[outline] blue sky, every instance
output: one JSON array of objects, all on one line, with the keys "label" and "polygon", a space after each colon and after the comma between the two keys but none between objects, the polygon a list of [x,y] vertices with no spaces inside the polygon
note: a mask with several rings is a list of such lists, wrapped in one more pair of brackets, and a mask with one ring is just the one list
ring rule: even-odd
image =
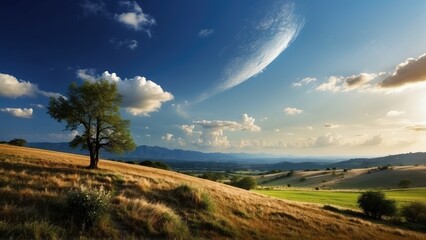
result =
[{"label": "blue sky", "polygon": [[72,139],[78,132],[63,132],[64,124],[58,123],[48,116],[46,108],[49,98],[64,95],[71,82],[107,80],[116,83],[124,99],[121,111],[123,118],[131,120],[131,132],[137,144],[153,145],[211,152],[247,152],[302,156],[370,156],[424,150],[426,138],[426,97],[425,93],[426,71],[426,24],[426,1],[251,1],[247,0],[219,1],[114,1],[100,0],[60,1],[7,1],[0,2],[0,135],[3,141],[18,137],[33,141],[63,142]]}]

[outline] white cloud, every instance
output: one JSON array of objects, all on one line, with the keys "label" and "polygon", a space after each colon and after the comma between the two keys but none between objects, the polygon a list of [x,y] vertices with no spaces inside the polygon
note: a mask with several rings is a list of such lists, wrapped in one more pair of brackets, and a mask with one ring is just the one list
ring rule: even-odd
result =
[{"label": "white cloud", "polygon": [[69,133],[52,133],[48,134],[49,138],[53,141],[69,142],[75,138],[75,136],[79,135],[79,132],[76,130],[74,130]]},{"label": "white cloud", "polygon": [[3,112],[7,113],[15,117],[24,118],[31,118],[33,114],[33,109],[31,108],[22,108],[24,109],[18,108],[0,108],[0,111]]},{"label": "white cloud", "polygon": [[399,116],[405,113],[404,111],[390,110],[392,111],[390,111],[385,115],[389,117]]},{"label": "white cloud", "polygon": [[407,84],[409,84],[426,81],[426,54],[423,54],[416,59],[414,58],[408,58],[402,63],[396,66],[396,68],[394,72],[380,83],[381,88],[397,88]]},{"label": "white cloud", "polygon": [[182,125],[181,124],[180,129],[182,129],[186,135],[190,136],[192,135],[194,131],[195,125]]},{"label": "white cloud", "polygon": [[0,96],[6,97],[13,98],[24,96],[28,96],[32,97],[36,95],[37,90],[38,92],[38,87],[35,85],[31,83],[26,81],[20,80],[11,75],[5,74],[0,73]]},{"label": "white cloud", "polygon": [[239,122],[232,121],[216,120],[211,121],[209,120],[194,121],[194,124],[196,124],[204,128],[205,129],[224,129],[232,131],[241,130],[255,131],[259,131],[262,129],[258,126],[254,124],[255,120],[254,118],[247,115],[248,114],[243,114],[242,116],[242,120]]},{"label": "white cloud", "polygon": [[61,94],[57,93],[44,91],[39,89],[38,86],[28,81],[19,80],[13,76],[8,74],[4,74],[0,73],[0,96],[5,97],[14,98],[27,96],[25,97],[35,97],[36,95],[40,95],[48,97],[63,97]]},{"label": "white cloud", "polygon": [[115,19],[121,23],[137,31],[142,30],[147,32],[149,36],[151,36],[149,27],[150,27],[156,23],[155,19],[149,15],[143,12],[142,9],[136,1],[121,1],[120,3],[128,8],[128,12],[126,12],[119,14],[115,14]]},{"label": "white cloud", "polygon": [[202,38],[210,36],[214,31],[214,29],[201,29],[198,34],[199,37]]},{"label": "white cloud", "polygon": [[45,108],[45,106],[41,104],[30,104],[31,106],[36,107],[41,109]]},{"label": "white cloud", "polygon": [[381,76],[385,73],[374,74],[376,73],[360,73],[360,74],[347,77],[337,76],[333,76],[329,77],[328,81],[323,83],[316,88],[317,91],[329,91],[334,92],[358,90],[362,91],[365,90],[369,90],[375,86],[368,84],[378,76]]},{"label": "white cloud", "polygon": [[135,50],[138,46],[138,41],[136,40],[128,40],[130,39],[122,40],[117,40],[114,38],[110,40],[111,45],[112,44],[115,44],[117,48],[126,47],[130,49],[131,50]]},{"label": "white cloud", "polygon": [[166,135],[162,136],[162,139],[168,141],[173,141],[173,137],[174,135],[170,133],[166,133]]},{"label": "white cloud", "polygon": [[426,131],[426,124],[422,124],[424,123],[420,124],[416,124],[408,126],[406,128],[413,131]]},{"label": "white cloud", "polygon": [[360,145],[365,146],[375,146],[381,144],[383,141],[383,139],[381,135],[378,135],[374,136],[370,139],[368,139],[363,143]]},{"label": "white cloud", "polygon": [[241,53],[231,60],[224,69],[221,82],[210,91],[204,93],[198,98],[198,102],[202,101],[212,96],[234,87],[242,83],[260,73],[282,53],[296,37],[303,24],[294,14],[294,4],[285,4],[269,11],[267,16],[260,20],[257,20],[258,26],[253,29],[248,27],[246,31],[242,33],[240,38],[244,39],[245,43],[237,42],[236,45],[240,49],[242,49]]},{"label": "white cloud", "polygon": [[101,0],[97,1],[93,1],[85,0],[84,2],[79,5],[83,8],[84,12],[86,15],[91,14],[97,15],[98,14],[106,14],[107,12],[106,6],[104,2]]},{"label": "white cloud", "polygon": [[306,85],[310,83],[315,82],[317,79],[314,77],[307,77],[297,82],[293,82],[292,85],[294,87],[301,87],[302,85]]},{"label": "white cloud", "polygon": [[336,128],[342,127],[340,125],[336,124],[325,123],[324,126],[324,127],[333,129]]},{"label": "white cloud", "polygon": [[196,143],[198,146],[212,148],[217,148],[222,149],[230,147],[230,143],[226,135],[225,137],[222,129],[219,129],[213,128],[211,129],[205,130],[197,141]]},{"label": "white cloud", "polygon": [[343,144],[343,140],[341,136],[337,134],[333,133],[328,133],[326,134],[321,136],[316,139],[314,145],[316,147],[329,147],[338,146]]},{"label": "white cloud", "polygon": [[283,111],[288,115],[297,115],[303,113],[303,110],[295,108],[289,107],[285,108]]},{"label": "white cloud", "polygon": [[93,76],[93,70],[77,70],[77,76],[83,80],[92,81],[104,80],[116,84],[119,92],[123,99],[122,106],[130,113],[135,116],[148,116],[152,112],[158,111],[163,103],[173,99],[173,95],[170,93],[163,90],[161,86],[152,81],[140,76],[136,76],[130,79],[122,79],[114,73],[110,74],[107,70],[100,76]]},{"label": "white cloud", "polygon": [[219,148],[223,149],[231,146],[230,142],[224,134],[224,130],[235,131],[260,131],[261,129],[259,126],[255,125],[255,119],[251,117],[244,113],[240,122],[233,121],[215,120],[212,121],[208,120],[194,121],[194,125],[195,124],[203,128],[201,132],[200,138],[195,142],[198,146],[204,147]]}]

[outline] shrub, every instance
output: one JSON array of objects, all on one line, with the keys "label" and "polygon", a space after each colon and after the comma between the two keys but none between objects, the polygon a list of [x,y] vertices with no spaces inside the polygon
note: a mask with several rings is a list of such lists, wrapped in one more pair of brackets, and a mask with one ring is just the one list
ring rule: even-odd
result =
[{"label": "shrub", "polygon": [[245,177],[233,184],[233,185],[240,188],[248,190],[256,188],[257,184],[255,179],[252,177]]},{"label": "shrub", "polygon": [[210,211],[214,208],[214,203],[208,194],[188,185],[181,185],[172,191],[174,197],[177,201],[178,205],[180,205],[186,207],[205,210]]},{"label": "shrub", "polygon": [[23,139],[20,139],[16,138],[11,140],[10,139],[9,144],[17,146],[25,146],[27,143],[27,141]]},{"label": "shrub", "polygon": [[395,215],[397,211],[396,204],[395,200],[386,199],[385,194],[380,191],[365,191],[359,196],[357,201],[358,205],[368,217],[371,217],[380,220],[384,216],[391,216]]},{"label": "shrub", "polygon": [[409,204],[402,207],[401,215],[409,222],[417,222],[421,219],[426,219],[426,204],[424,203],[415,201],[410,203]]},{"label": "shrub", "polygon": [[298,180],[301,182],[303,182],[307,180],[305,179],[307,178],[303,177]]},{"label": "shrub", "polygon": [[140,162],[139,165],[150,167],[162,169],[166,170],[170,170],[172,168],[166,164],[162,162],[155,162],[148,160],[147,160]]},{"label": "shrub", "polygon": [[410,180],[404,179],[405,180],[401,180],[398,184],[399,187],[404,188],[408,188],[411,184],[412,182]]},{"label": "shrub", "polygon": [[83,186],[79,189],[73,190],[69,192],[66,199],[68,212],[71,216],[71,220],[78,229],[82,230],[86,230],[94,226],[98,221],[103,214],[105,214],[109,206],[110,198],[110,193],[104,190],[102,187],[98,189],[89,189]]}]

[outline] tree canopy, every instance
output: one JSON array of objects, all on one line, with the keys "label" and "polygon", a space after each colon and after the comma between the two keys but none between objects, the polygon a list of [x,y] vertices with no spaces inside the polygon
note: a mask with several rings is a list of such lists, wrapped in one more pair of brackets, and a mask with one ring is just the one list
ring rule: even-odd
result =
[{"label": "tree canopy", "polygon": [[119,111],[119,106],[121,102],[121,97],[118,93],[116,84],[105,81],[90,82],[86,81],[79,87],[75,82],[69,86],[67,98],[62,97],[50,99],[48,110],[51,117],[59,122],[66,122],[65,130],[77,130],[83,127],[83,132],[79,134],[70,142],[70,146],[75,147],[80,146],[84,149],[88,149],[90,154],[90,163],[89,168],[97,168],[99,157],[99,150],[102,148],[110,152],[120,153],[133,150],[135,146],[129,130],[129,121],[121,119]]}]

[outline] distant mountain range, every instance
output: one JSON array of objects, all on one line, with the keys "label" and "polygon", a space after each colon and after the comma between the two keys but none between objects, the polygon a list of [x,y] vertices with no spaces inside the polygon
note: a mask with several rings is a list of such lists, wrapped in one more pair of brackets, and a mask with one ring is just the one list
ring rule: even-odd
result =
[{"label": "distant mountain range", "polygon": [[[172,168],[181,170],[190,169],[221,170],[226,169],[234,170],[239,169],[248,169],[271,170],[277,169],[288,170],[317,169],[323,169],[328,167],[345,168],[359,168],[389,165],[405,165],[426,164],[426,153],[421,152],[417,153],[408,153],[375,158],[358,158],[336,162],[336,159],[318,158],[314,158],[276,157],[272,158],[265,154],[252,154],[240,153],[236,154],[218,153],[206,153],[195,151],[176,149],[169,149],[161,147],[141,145],[137,147],[134,151],[125,153],[121,155],[105,152],[101,152],[101,157],[107,159],[140,162],[146,160],[162,161],[168,163]],[[67,142],[58,143],[40,142],[33,142],[26,145],[30,147],[70,153],[88,155],[87,151],[80,150],[79,148],[71,148]]]}]

